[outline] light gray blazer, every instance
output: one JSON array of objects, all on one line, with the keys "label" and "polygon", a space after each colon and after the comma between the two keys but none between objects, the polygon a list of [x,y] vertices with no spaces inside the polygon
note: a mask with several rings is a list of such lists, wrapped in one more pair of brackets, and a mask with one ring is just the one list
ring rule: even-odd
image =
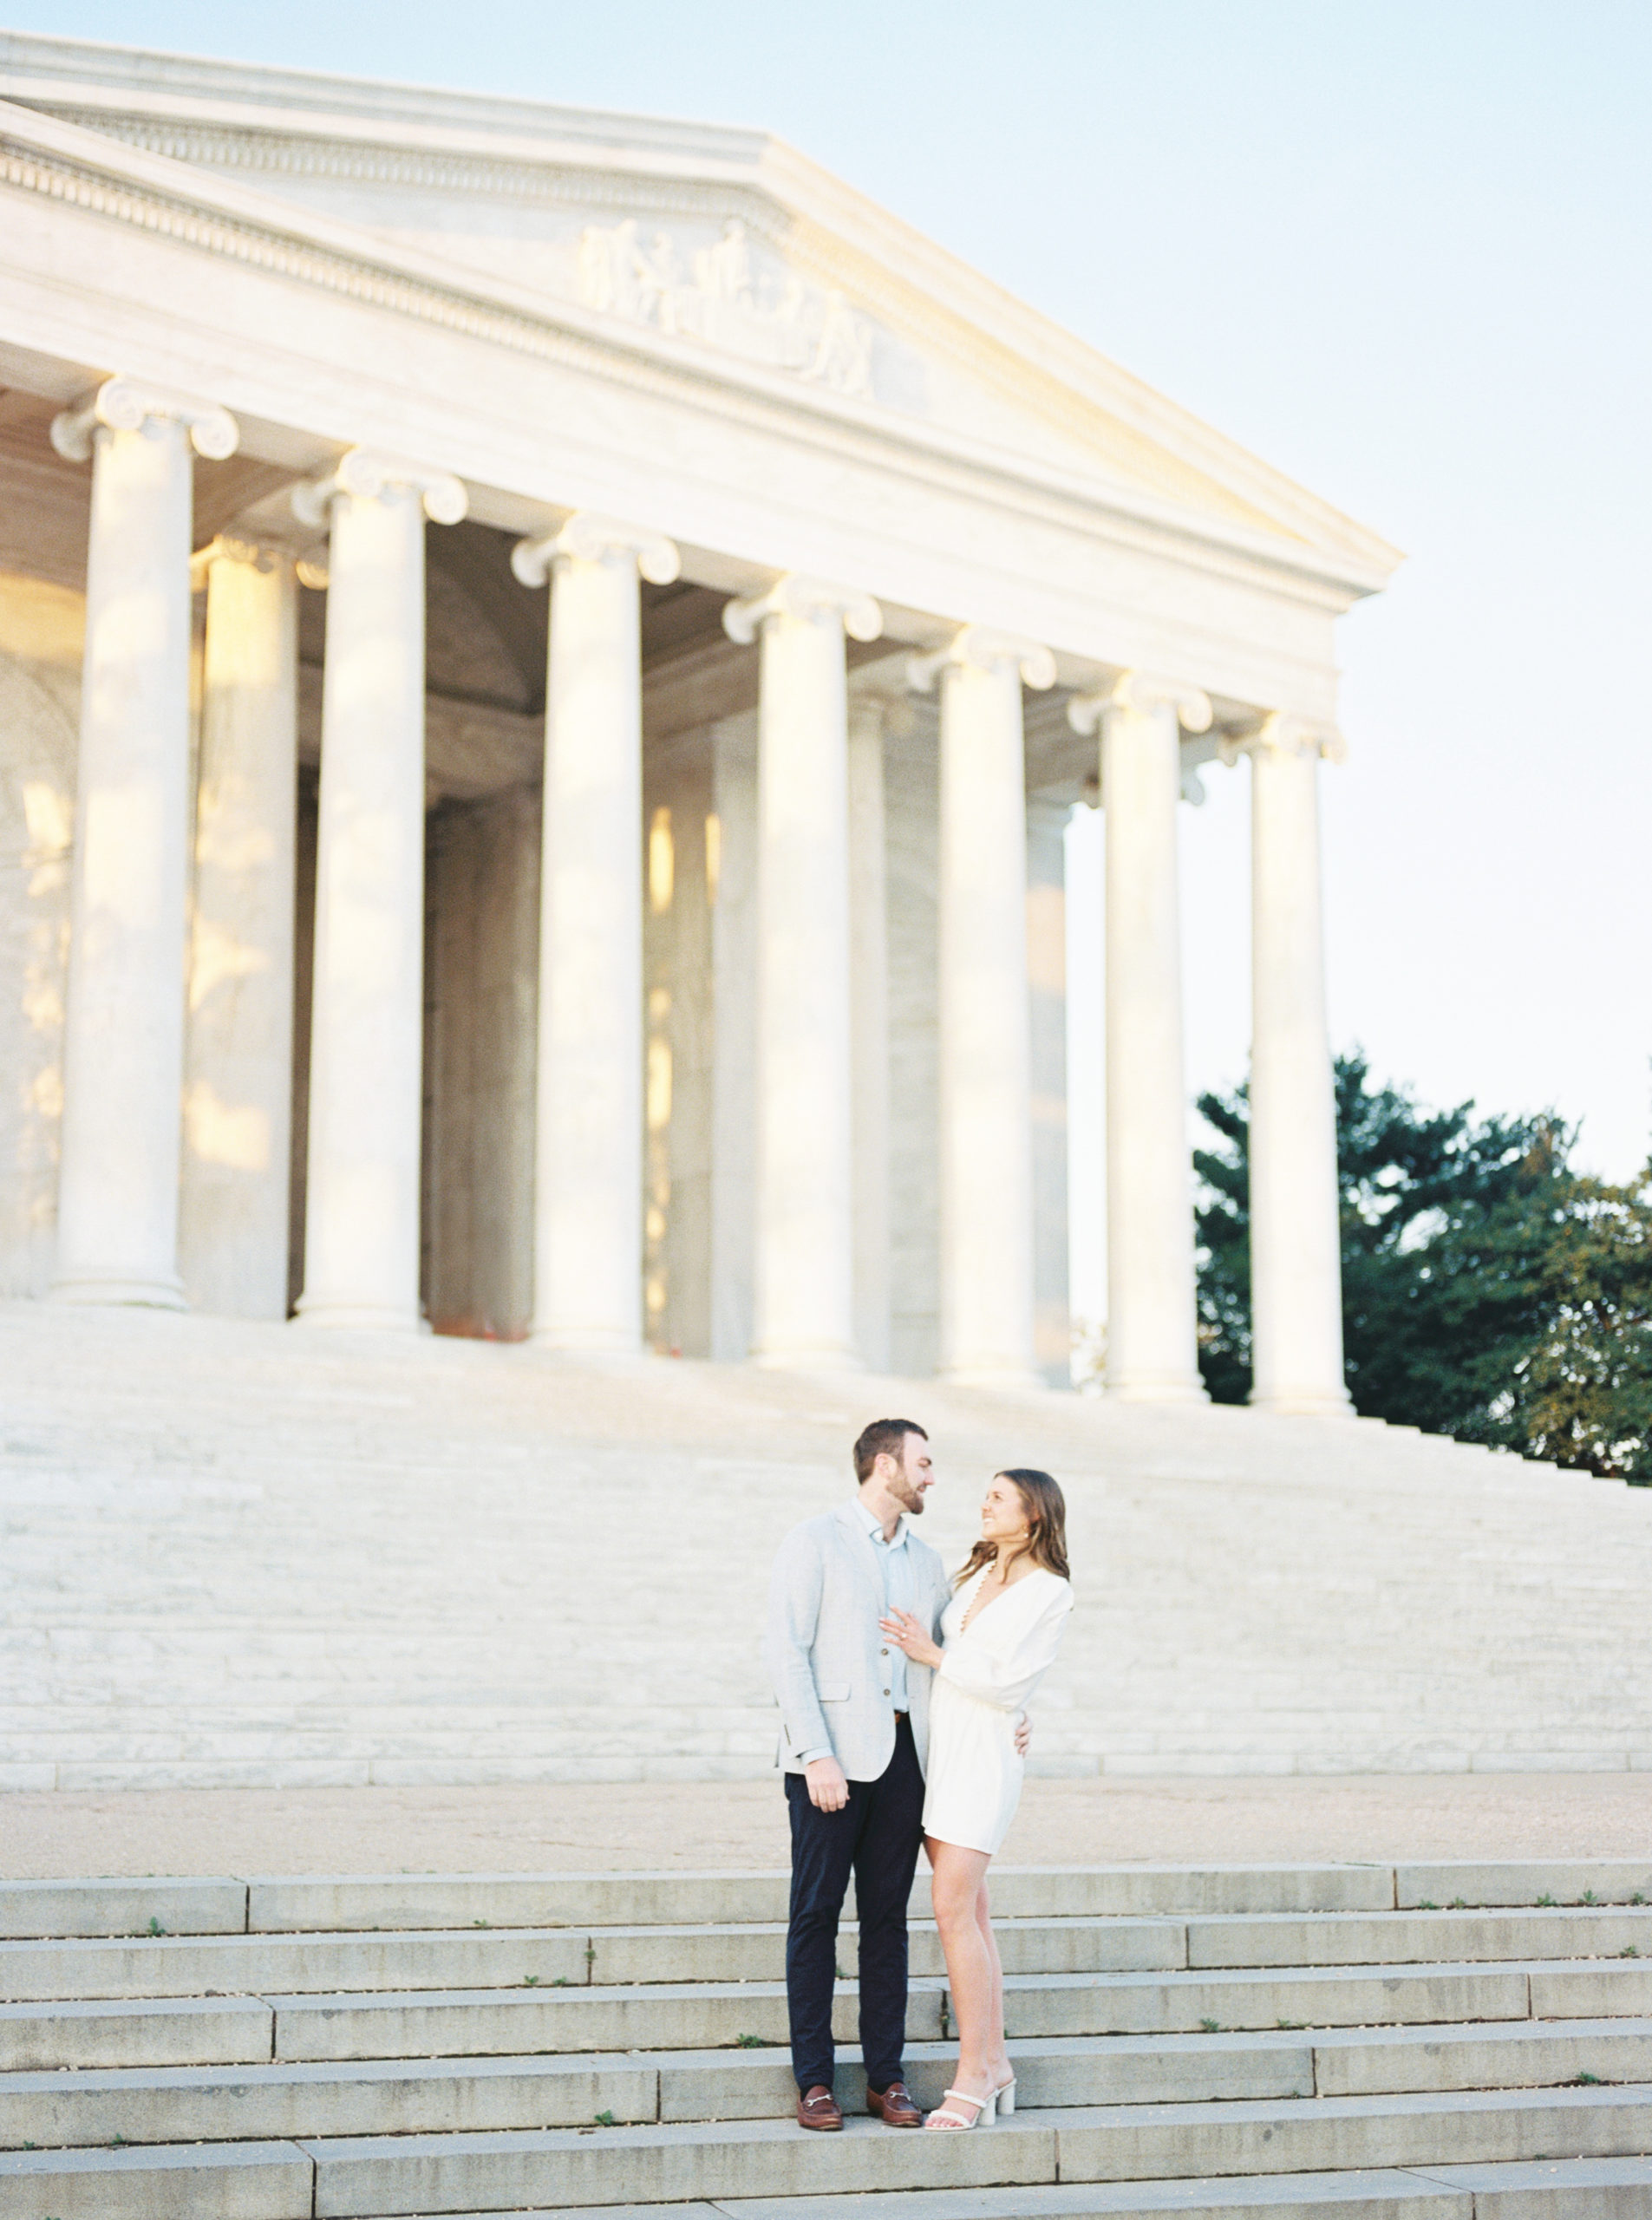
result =
[{"label": "light gray blazer", "polygon": [[[886,1770],[895,1747],[894,1707],[888,1694],[887,1648],[878,1624],[885,1608],[881,1568],[854,1498],[794,1527],[780,1546],[772,1573],[765,1655],[783,1721],[779,1761],[787,1772],[801,1771],[800,1752],[830,1747],[850,1780],[875,1780]],[[937,1551],[917,1538],[909,1522],[907,1543],[914,1576],[913,1614],[935,1636],[951,1590]],[[906,1674],[910,1718],[920,1767],[926,1762],[931,1670],[908,1662]]]}]

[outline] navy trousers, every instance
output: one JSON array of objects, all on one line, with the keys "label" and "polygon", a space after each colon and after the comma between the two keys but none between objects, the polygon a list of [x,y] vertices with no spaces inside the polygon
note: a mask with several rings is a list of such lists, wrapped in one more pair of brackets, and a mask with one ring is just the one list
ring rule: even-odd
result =
[{"label": "navy trousers", "polygon": [[787,1973],[793,2067],[799,2089],[833,2085],[834,2064],[832,2017],[839,1923],[851,1871],[855,1881],[859,1923],[859,2033],[868,2084],[880,2092],[902,2077],[908,1981],[907,1907],[921,1845],[924,1786],[908,1719],[899,1716],[891,1764],[876,1781],[850,1781],[846,1806],[833,1813],[814,1807],[801,1774],[786,1775],[793,1852]]}]

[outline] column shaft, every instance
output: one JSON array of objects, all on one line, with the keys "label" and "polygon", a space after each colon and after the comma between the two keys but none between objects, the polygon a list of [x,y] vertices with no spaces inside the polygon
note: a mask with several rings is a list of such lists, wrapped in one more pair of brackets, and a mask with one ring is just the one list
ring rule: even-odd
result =
[{"label": "column shaft", "polygon": [[1035,1385],[1033,1204],[1025,794],[1021,669],[1007,656],[982,665],[961,655],[941,669],[938,902],[939,979],[940,1373],[959,1382],[1021,1387]]},{"label": "column shaft", "polygon": [[849,708],[848,782],[853,1103],[855,1345],[873,1370],[889,1369],[891,1320],[889,1147],[890,1058],[884,741],[888,702],[875,695],[852,699]]},{"label": "column shaft", "polygon": [[419,1318],[424,833],[424,508],[416,486],[392,481],[375,492],[337,491],[332,497],[320,790],[305,1231],[305,1286],[297,1310],[304,1323],[415,1330]]},{"label": "column shaft", "polygon": [[761,622],[759,793],[759,898],[754,1357],[774,1366],[837,1367],[852,1362],[854,1351],[852,1092],[845,651],[842,617],[830,608],[769,613]]},{"label": "column shaft", "polygon": [[1338,1186],[1333,1078],[1325,1007],[1317,794],[1317,744],[1268,740],[1252,752],[1253,1034],[1250,1088],[1250,1175],[1254,1374],[1251,1402],[1275,1410],[1343,1416],[1350,1408],[1343,1374]]},{"label": "column shaft", "polygon": [[149,413],[129,428],[95,430],[87,592],[85,661],[72,885],[56,1296],[62,1300],[182,1307],[176,1242],[183,1041],[189,755],[191,466],[189,431],[178,417]]},{"label": "column shaft", "polygon": [[643,978],[641,678],[637,567],[633,553],[620,551],[593,560],[560,554],[555,560],[551,605],[542,866],[535,1204],[535,1339],[556,1348],[627,1355],[642,1347]]},{"label": "column shaft", "polygon": [[1126,1400],[1198,1400],[1204,1394],[1197,1364],[1194,1246],[1184,1074],[1177,815],[1181,786],[1178,709],[1168,702],[1139,708],[1121,703],[1101,713],[1101,791],[1106,816],[1107,1160],[1108,1250],[1107,1390]]},{"label": "column shaft", "polygon": [[188,1002],[180,1240],[184,1279],[193,1305],[211,1312],[280,1320],[287,1312],[297,775],[297,579],[290,553],[230,541],[212,552],[206,565],[206,621],[196,812],[195,882]]}]

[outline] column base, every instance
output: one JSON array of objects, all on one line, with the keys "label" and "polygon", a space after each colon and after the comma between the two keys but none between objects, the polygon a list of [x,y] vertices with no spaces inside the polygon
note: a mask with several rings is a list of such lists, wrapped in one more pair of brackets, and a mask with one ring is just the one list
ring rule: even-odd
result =
[{"label": "column base", "polygon": [[858,1373],[866,1369],[863,1359],[853,1350],[839,1345],[750,1350],[748,1361],[761,1369],[802,1373]]},{"label": "column base", "polygon": [[1350,1396],[1345,1392],[1285,1389],[1276,1390],[1261,1396],[1251,1394],[1247,1406],[1255,1411],[1274,1415],[1316,1417],[1352,1420],[1356,1415]]},{"label": "column base", "polygon": [[1107,1400],[1122,1402],[1179,1404],[1205,1404],[1211,1398],[1197,1374],[1190,1379],[1186,1375],[1157,1376],[1149,1374],[1115,1378],[1110,1375],[1105,1378],[1104,1391]]},{"label": "column base", "polygon": [[534,1327],[529,1331],[529,1346],[546,1355],[592,1362],[625,1365],[643,1363],[650,1354],[636,1333],[613,1332],[599,1329]]},{"label": "column base", "polygon": [[91,1272],[65,1276],[55,1281],[49,1290],[49,1301],[59,1303],[93,1306],[142,1307],[184,1313],[188,1309],[180,1282],[173,1278],[146,1278]]},{"label": "column base", "polygon": [[391,1306],[301,1297],[291,1323],[296,1326],[369,1332],[416,1335],[425,1329],[417,1313]]}]

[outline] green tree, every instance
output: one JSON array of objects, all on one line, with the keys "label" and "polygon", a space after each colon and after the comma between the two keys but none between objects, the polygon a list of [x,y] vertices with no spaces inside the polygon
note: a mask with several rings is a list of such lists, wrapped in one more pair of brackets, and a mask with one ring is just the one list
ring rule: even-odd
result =
[{"label": "green tree", "polygon": [[[1475,1120],[1472,1102],[1440,1113],[1422,1109],[1407,1091],[1373,1085],[1363,1055],[1342,1056],[1335,1068],[1348,1388],[1360,1412],[1605,1472],[1652,1478],[1652,1172],[1621,1190],[1577,1177],[1567,1163],[1574,1136],[1551,1115]],[[1198,1152],[1201,1368],[1214,1400],[1242,1401],[1250,1387],[1247,1089],[1199,1100],[1220,1146]]]},{"label": "green tree", "polygon": [[1583,1178],[1572,1181],[1562,1221],[1544,1263],[1542,1330],[1494,1394],[1489,1413],[1495,1436],[1531,1455],[1605,1476],[1652,1485],[1652,1165],[1623,1187]]}]

